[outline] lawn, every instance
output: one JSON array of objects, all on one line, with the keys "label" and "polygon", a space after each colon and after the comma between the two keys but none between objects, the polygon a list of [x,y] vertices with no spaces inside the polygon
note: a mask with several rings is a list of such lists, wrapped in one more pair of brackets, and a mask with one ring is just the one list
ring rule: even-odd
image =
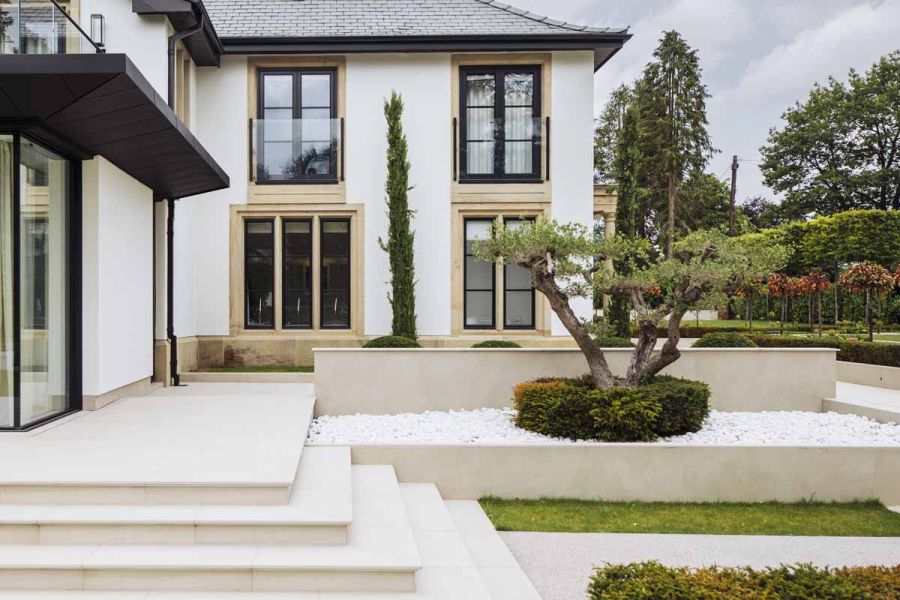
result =
[{"label": "lawn", "polygon": [[876,501],[865,501],[849,503],[710,503],[706,504],[668,503],[597,502],[573,500],[511,500],[484,498],[479,502],[497,529],[503,531],[590,532],[623,533],[834,536],[900,536],[900,513],[893,513]]},{"label": "lawn", "polygon": [[227,373],[313,373],[313,366],[280,366],[276,365],[268,366],[261,366],[218,367],[211,367],[198,370],[198,372]]},{"label": "lawn", "polygon": [[883,341],[896,342],[900,343],[900,332],[894,332],[890,333],[875,333],[874,337],[876,341]]}]

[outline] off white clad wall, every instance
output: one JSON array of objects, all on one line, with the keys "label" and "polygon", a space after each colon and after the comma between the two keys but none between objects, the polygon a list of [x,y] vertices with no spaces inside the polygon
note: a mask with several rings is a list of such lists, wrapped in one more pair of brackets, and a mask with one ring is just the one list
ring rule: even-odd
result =
[{"label": "off white clad wall", "polygon": [[[590,229],[593,218],[593,54],[589,52],[569,52],[553,52],[552,59],[551,149],[552,217],[561,223],[574,222],[582,223]],[[593,311],[591,298],[577,298],[570,301],[575,312],[582,318],[590,318]],[[551,328],[553,335],[569,335],[554,313]]]},{"label": "off white clad wall", "polygon": [[102,157],[83,162],[83,245],[84,249],[83,280],[83,389],[85,395],[98,395],[151,376],[153,368],[152,232],[153,199],[151,190],[126,174]]},{"label": "off white clad wall", "polygon": [[[223,57],[220,68],[201,68],[196,70],[196,101],[192,108],[192,124],[195,135],[230,177],[230,188],[185,199],[179,202],[178,212],[184,207],[190,218],[190,238],[193,256],[193,328],[190,333],[175,332],[179,335],[229,335],[229,204],[246,204],[248,191],[247,172],[248,143],[247,124],[247,57]],[[182,213],[176,212],[176,229],[181,226],[178,222]]]},{"label": "off white clad wall", "polygon": [[167,96],[168,68],[167,57],[168,22],[164,16],[141,16],[132,12],[132,0],[81,0],[80,9],[80,25],[90,34],[90,15],[101,14],[105,17],[105,30],[107,53],[125,53],[153,86],[158,94],[165,100]]},{"label": "off white clad wall", "polygon": [[194,214],[195,204],[189,198],[175,202],[174,271],[174,326],[176,337],[186,337],[196,335],[195,310],[195,293],[194,268],[197,261],[194,244]]},{"label": "off white clad wall", "polygon": [[408,140],[411,168],[409,202],[414,214],[417,306],[417,329],[421,335],[450,335],[450,211],[451,155],[450,56],[445,54],[402,55],[351,55],[347,57],[346,92],[346,178],[348,203],[365,203],[365,333],[370,336],[390,333],[392,316],[387,296],[390,288],[387,254],[377,245],[379,237],[386,238],[388,223],[384,193],[386,177],[386,125],[383,109],[384,100],[395,90],[402,95],[404,102],[403,126]]}]

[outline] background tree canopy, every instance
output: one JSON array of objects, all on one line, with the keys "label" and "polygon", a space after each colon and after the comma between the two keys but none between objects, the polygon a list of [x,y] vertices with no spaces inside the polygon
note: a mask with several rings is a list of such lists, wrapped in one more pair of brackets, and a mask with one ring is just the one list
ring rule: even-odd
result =
[{"label": "background tree canopy", "polygon": [[900,50],[882,58],[863,75],[851,70],[846,84],[830,78],[826,85],[815,87],[805,102],[797,104],[784,113],[785,126],[781,129],[772,129],[767,144],[761,148],[763,159],[761,167],[767,185],[777,192],[786,194],[780,207],[787,217],[797,219],[812,215],[826,215],[853,209],[900,210]]}]

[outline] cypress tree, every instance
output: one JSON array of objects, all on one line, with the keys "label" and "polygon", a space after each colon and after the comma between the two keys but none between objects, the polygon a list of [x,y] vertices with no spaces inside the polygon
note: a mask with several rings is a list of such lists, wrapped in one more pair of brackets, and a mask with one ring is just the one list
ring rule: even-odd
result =
[{"label": "cypress tree", "polygon": [[391,291],[388,298],[392,308],[392,335],[405,337],[413,340],[417,339],[415,305],[414,239],[411,223],[413,212],[408,206],[409,176],[408,147],[402,124],[403,102],[401,97],[393,90],[390,100],[384,102],[384,111],[387,122],[387,178],[385,187],[388,218],[389,222],[387,244],[379,238],[379,245],[388,253],[391,278]]},{"label": "cypress tree", "polygon": [[[614,173],[617,195],[616,234],[628,238],[639,237],[640,205],[643,195],[639,180],[639,173],[641,158],[638,135],[638,110],[632,106],[625,111],[614,149]],[[631,338],[630,314],[631,308],[631,299],[624,295],[614,294],[610,302],[609,322],[613,329],[613,334],[618,337]],[[617,273],[624,273],[628,265],[616,263],[614,267]]]}]

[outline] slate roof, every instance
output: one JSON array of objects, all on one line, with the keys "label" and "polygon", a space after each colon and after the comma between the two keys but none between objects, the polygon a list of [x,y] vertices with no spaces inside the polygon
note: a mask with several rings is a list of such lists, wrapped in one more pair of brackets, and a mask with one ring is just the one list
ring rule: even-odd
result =
[{"label": "slate roof", "polygon": [[220,38],[337,38],[427,36],[510,36],[595,34],[599,37],[605,34],[624,35],[628,28],[595,28],[561,22],[525,11],[495,0],[203,0]]}]

